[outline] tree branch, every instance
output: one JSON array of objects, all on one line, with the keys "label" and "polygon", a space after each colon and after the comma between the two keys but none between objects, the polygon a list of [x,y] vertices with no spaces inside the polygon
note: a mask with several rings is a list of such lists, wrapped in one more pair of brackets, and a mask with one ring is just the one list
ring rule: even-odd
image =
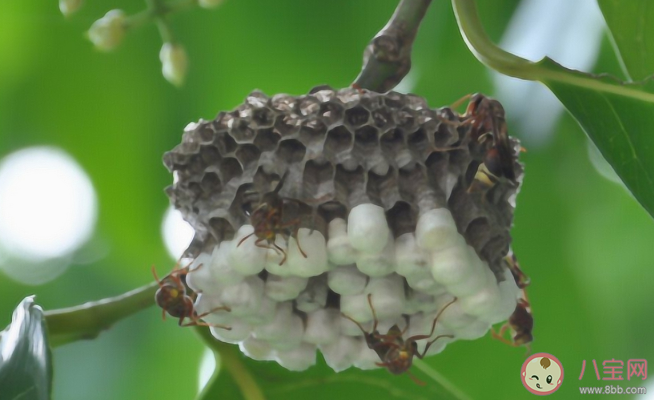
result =
[{"label": "tree branch", "polygon": [[420,24],[432,0],[401,0],[392,17],[383,29],[373,38],[364,51],[364,58],[362,70],[353,83],[354,87],[371,90],[382,93],[391,90],[407,75],[411,67],[411,49]]},{"label": "tree branch", "polygon": [[154,295],[158,287],[157,281],[118,296],[63,309],[45,312],[45,319],[49,330],[50,345],[54,347],[79,340],[96,338],[104,330],[108,329],[116,322],[154,304]]}]

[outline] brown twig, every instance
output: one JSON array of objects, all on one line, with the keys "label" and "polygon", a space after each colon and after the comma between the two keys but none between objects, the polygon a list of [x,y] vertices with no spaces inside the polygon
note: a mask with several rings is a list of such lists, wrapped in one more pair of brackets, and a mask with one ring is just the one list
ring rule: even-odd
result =
[{"label": "brown twig", "polygon": [[411,67],[411,49],[420,24],[432,0],[401,0],[392,17],[386,25],[370,42],[364,52],[364,60],[362,70],[353,83],[354,87],[382,93],[391,90],[407,75]]}]

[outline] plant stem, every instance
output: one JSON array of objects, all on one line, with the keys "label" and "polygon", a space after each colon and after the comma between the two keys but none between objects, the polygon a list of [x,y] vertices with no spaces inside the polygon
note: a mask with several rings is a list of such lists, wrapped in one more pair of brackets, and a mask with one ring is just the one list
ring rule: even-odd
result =
[{"label": "plant stem", "polygon": [[476,57],[479,61],[503,74],[523,79],[534,80],[528,70],[536,65],[532,62],[505,51],[500,48],[491,41],[484,30],[479,17],[474,0],[452,0],[452,3],[458,24],[463,38],[470,50]]},{"label": "plant stem", "polygon": [[556,82],[596,91],[605,92],[649,102],[654,102],[654,94],[637,87],[643,83],[638,81],[633,85],[625,84],[615,79],[601,79],[608,77],[603,75],[594,75],[565,68],[549,58],[545,58],[538,62],[533,62],[517,56],[500,48],[491,41],[484,30],[480,20],[474,0],[451,0],[459,27],[464,40],[477,59],[489,67],[503,74],[525,80],[539,81],[547,85]]},{"label": "plant stem", "polygon": [[370,42],[364,52],[364,63],[361,72],[354,82],[353,86],[378,92],[387,92],[396,86],[408,73],[411,67],[411,49],[420,24],[432,0],[401,0],[392,17],[386,25]]},{"label": "plant stem", "polygon": [[154,295],[159,285],[154,282],[118,296],[87,303],[78,306],[45,312],[45,318],[48,328],[51,346],[54,347],[69,343],[77,340],[92,339],[98,336],[100,332],[109,328],[116,322],[154,304]]},{"label": "plant stem", "polygon": [[211,335],[210,330],[206,327],[197,327],[196,331],[200,336],[206,345],[219,355],[221,361],[220,364],[221,368],[225,368],[239,388],[245,400],[265,400],[265,397],[256,380],[243,362],[240,353],[235,346],[218,341]]},{"label": "plant stem", "polygon": [[430,367],[427,363],[422,360],[414,360],[414,365],[426,374],[436,382],[440,384],[443,388],[450,392],[456,399],[461,400],[471,400],[471,398],[452,383],[436,370]]},{"label": "plant stem", "polygon": [[127,27],[131,29],[137,28],[146,24],[154,20],[157,25],[161,36],[164,42],[173,42],[174,38],[172,34],[172,30],[166,18],[169,15],[191,8],[197,4],[197,0],[181,0],[166,2],[159,0],[146,0],[147,9],[129,17],[127,23]]}]

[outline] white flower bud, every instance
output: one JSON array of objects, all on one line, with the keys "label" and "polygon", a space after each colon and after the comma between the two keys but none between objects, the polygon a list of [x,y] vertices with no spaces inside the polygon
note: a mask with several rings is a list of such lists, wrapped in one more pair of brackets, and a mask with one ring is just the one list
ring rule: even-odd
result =
[{"label": "white flower bud", "polygon": [[208,9],[217,7],[221,4],[222,4],[224,0],[199,0],[198,3],[201,7],[206,8]]},{"label": "white flower bud", "polygon": [[75,12],[82,6],[83,2],[83,0],[59,0],[59,6],[60,10],[65,17],[69,16]]},{"label": "white flower bud", "polygon": [[115,9],[108,12],[100,19],[94,22],[87,33],[88,38],[94,45],[97,49],[104,51],[110,51],[119,45],[123,38],[126,32],[125,15],[122,10]]},{"label": "white flower bud", "polygon": [[181,86],[184,82],[188,67],[188,59],[184,48],[179,44],[175,44],[167,42],[162,47],[160,53],[160,58],[162,65],[162,71],[164,78],[174,85],[177,86]]}]

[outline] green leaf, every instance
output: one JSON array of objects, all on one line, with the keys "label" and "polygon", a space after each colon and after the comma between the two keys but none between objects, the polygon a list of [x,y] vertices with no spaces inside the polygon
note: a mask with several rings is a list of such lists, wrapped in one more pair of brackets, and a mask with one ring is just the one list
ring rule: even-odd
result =
[{"label": "green leaf", "polygon": [[196,400],[228,399],[239,400],[246,400],[233,377],[231,373],[226,373],[221,367],[221,356],[215,351],[213,351],[215,359],[215,369],[210,379],[206,385],[196,398]]},{"label": "green leaf", "polygon": [[538,64],[554,72],[562,73],[571,78],[577,77],[588,84],[577,84],[572,80],[555,79],[544,76],[540,80],[551,89],[596,145],[602,154],[616,171],[629,189],[648,212],[654,216],[654,94],[651,90],[651,85],[639,84],[628,85],[607,77],[593,77],[579,72],[568,70],[546,58]]},{"label": "green leaf", "polygon": [[243,355],[237,346],[223,343],[216,340],[207,329],[198,327],[197,331],[205,342],[216,354],[216,371],[196,400],[224,399],[245,400],[286,400],[296,398],[318,400],[334,400],[334,393],[340,393],[336,397],[342,400],[373,398],[400,400],[463,399],[468,398],[455,391],[451,392],[414,369],[413,373],[427,384],[420,387],[405,374],[398,376],[391,375],[385,370],[364,371],[353,368],[337,373],[327,366],[318,350],[316,365],[305,371],[297,372],[290,371],[271,361],[255,361]]},{"label": "green leaf", "polygon": [[470,49],[481,62],[503,74],[523,79],[540,81],[550,88],[581,126],[635,197],[650,214],[654,217],[654,134],[654,86],[651,80],[628,84],[607,76],[598,76],[568,69],[547,58],[537,63],[518,57],[499,48],[486,36],[473,0],[452,0],[461,32]]},{"label": "green leaf", "polygon": [[643,79],[654,74],[654,34],[654,3],[650,0],[597,0],[610,31],[613,42],[622,60],[625,71],[632,79],[637,80]]},{"label": "green leaf", "polygon": [[14,311],[11,324],[0,334],[0,400],[45,400],[50,398],[52,383],[52,363],[45,322],[42,309],[34,303],[34,297],[30,296],[24,299]]}]

